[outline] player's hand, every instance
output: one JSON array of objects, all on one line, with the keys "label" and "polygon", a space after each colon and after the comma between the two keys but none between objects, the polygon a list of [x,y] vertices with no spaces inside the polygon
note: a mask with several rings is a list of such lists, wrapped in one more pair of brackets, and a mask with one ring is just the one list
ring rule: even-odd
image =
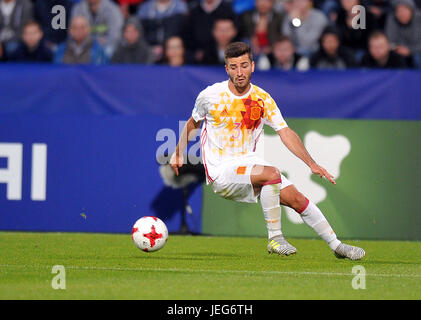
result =
[{"label": "player's hand", "polygon": [[321,179],[322,178],[324,177],[328,180],[333,184],[335,185],[336,183],[333,176],[325,169],[322,167],[316,164],[310,167],[310,168],[313,174],[319,175]]},{"label": "player's hand", "polygon": [[178,154],[178,156],[176,152],[174,152],[170,160],[170,164],[172,168],[178,177],[179,173],[178,169],[182,167],[184,160],[184,158],[182,154]]}]

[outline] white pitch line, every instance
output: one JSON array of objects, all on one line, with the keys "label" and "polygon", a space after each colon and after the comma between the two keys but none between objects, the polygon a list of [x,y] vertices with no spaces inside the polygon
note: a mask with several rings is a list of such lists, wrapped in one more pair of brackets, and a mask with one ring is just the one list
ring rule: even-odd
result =
[{"label": "white pitch line", "polygon": [[[222,270],[192,269],[162,268],[133,268],[111,267],[89,266],[71,266],[64,266],[68,269],[79,270],[93,270],[116,271],[130,271],[143,272],[147,271],[158,272],[177,272],[200,273],[230,274],[240,274],[283,275],[304,275],[327,276],[356,276],[352,273],[322,272],[292,271],[280,271],[272,270],[274,271],[260,270],[228,270],[220,269]],[[374,274],[366,273],[366,277],[383,277],[406,278],[421,278],[421,274]],[[7,268],[11,268],[15,267],[22,268],[50,268],[53,266],[42,266],[20,265],[0,265],[0,267]]]}]

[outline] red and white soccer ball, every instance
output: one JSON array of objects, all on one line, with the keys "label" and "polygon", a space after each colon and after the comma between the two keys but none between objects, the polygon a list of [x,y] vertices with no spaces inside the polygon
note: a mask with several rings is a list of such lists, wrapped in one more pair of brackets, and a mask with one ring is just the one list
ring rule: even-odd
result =
[{"label": "red and white soccer ball", "polygon": [[132,238],[136,246],[143,251],[147,252],[151,252],[156,251],[162,248],[165,244],[168,238],[168,231],[166,226],[164,222],[158,218],[150,216],[144,216],[136,221],[132,229]]}]

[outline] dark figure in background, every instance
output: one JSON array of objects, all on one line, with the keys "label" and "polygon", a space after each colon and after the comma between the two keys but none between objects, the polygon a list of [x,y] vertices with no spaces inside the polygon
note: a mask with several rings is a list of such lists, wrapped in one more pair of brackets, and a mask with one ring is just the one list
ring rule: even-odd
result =
[{"label": "dark figure in background", "polygon": [[[68,34],[68,30],[67,25],[70,20],[71,9],[74,2],[67,0],[34,0],[34,19],[40,23],[44,36],[44,38],[48,46],[53,47],[53,48],[67,39]],[[52,19],[56,15],[52,13],[52,8],[57,5],[63,6],[65,9],[66,25],[66,29],[57,29],[52,27]]]},{"label": "dark figure in background", "polygon": [[3,44],[3,50],[8,54],[12,53],[17,47],[23,30],[23,26],[29,21],[33,19],[33,6],[31,0],[0,0],[0,40]]},{"label": "dark figure in background", "polygon": [[320,42],[320,47],[318,51],[314,54],[312,56],[310,60],[310,64],[312,68],[321,69],[346,69],[354,66],[355,64],[352,53],[347,50],[348,49],[342,47],[340,42],[339,35],[336,30],[332,27],[327,27],[324,31],[321,37]]},{"label": "dark figure in background", "polygon": [[212,33],[213,37],[212,41],[209,44],[205,51],[202,63],[210,65],[225,65],[225,61],[224,54],[226,48],[230,43],[235,41],[237,36],[237,30],[235,26],[234,21],[230,19],[217,19],[214,24]]},{"label": "dark figure in background", "polygon": [[406,68],[407,66],[404,58],[395,52],[391,50],[390,44],[388,38],[383,32],[378,31],[369,36],[369,52],[363,58],[361,64],[362,67],[372,68],[393,69]]},{"label": "dark figure in background", "polygon": [[294,70],[305,71],[309,69],[309,61],[307,57],[303,56],[296,52],[295,47],[290,38],[286,36],[279,36],[274,42],[272,46],[272,53],[268,56],[271,64],[271,68],[287,71],[290,70]]},{"label": "dark figure in background", "polygon": [[274,6],[275,0],[256,0],[256,9],[243,13],[240,17],[239,27],[240,31],[240,36],[242,39],[246,39],[252,44],[253,52],[258,55],[260,54],[264,54],[268,55],[270,53],[272,44],[280,33],[282,26],[283,18],[282,14],[275,11]]},{"label": "dark figure in background", "polygon": [[187,55],[182,38],[178,36],[172,36],[166,40],[164,48],[164,56],[162,62],[162,64],[168,65],[174,67],[179,67],[184,65],[188,63]]},{"label": "dark figure in background", "polygon": [[7,61],[6,54],[3,47],[3,45],[0,41],[0,63],[3,62]]},{"label": "dark figure in background", "polygon": [[25,24],[23,30],[22,39],[19,44],[17,49],[9,56],[9,61],[18,62],[46,63],[51,62],[53,58],[52,51],[47,47],[43,38],[43,33],[40,26],[37,22],[32,21]]},{"label": "dark figure in background", "polygon": [[369,11],[375,20],[376,22],[377,27],[381,30],[385,29],[384,28],[387,17],[389,15],[391,6],[391,0],[363,0],[361,1],[362,5],[366,8],[366,11]]},{"label": "dark figure in background", "polygon": [[151,48],[148,44],[144,38],[142,28],[137,18],[130,18],[127,22],[123,30],[123,37],[112,58],[112,63],[125,64],[150,64],[154,62],[154,56]]},{"label": "dark figure in background", "polygon": [[236,23],[236,17],[232,9],[231,5],[220,0],[204,0],[192,7],[190,11],[186,28],[183,34],[185,41],[187,50],[189,50],[196,61],[200,64],[203,60],[205,50],[213,40],[212,32],[214,23],[217,19],[230,19]]},{"label": "dark figure in background", "polygon": [[156,61],[161,60],[163,56],[164,44],[169,37],[175,36],[179,36],[182,32],[185,26],[188,11],[185,2],[181,0],[151,0],[143,3],[139,6],[138,15],[143,26],[146,40],[153,48]]},{"label": "dark figure in background", "polygon": [[355,17],[358,13],[352,13],[352,8],[357,5],[361,5],[360,0],[340,0],[341,8],[338,14],[336,22],[336,26],[339,32],[342,43],[343,46],[353,51],[356,61],[360,61],[361,57],[367,50],[367,45],[368,37],[373,31],[377,29],[376,20],[370,11],[366,10],[366,24],[365,29],[359,28],[353,28],[353,21]]},{"label": "dark figure in background", "polygon": [[190,218],[189,218],[193,213],[193,208],[189,205],[189,200],[197,188],[201,186],[205,180],[205,169],[199,158],[190,155],[186,158],[187,162],[181,169],[180,167],[179,175],[176,175],[169,164],[168,165],[167,155],[163,155],[159,161],[160,165],[159,170],[162,179],[165,186],[160,191],[151,204],[151,210],[154,215],[162,217],[171,217],[179,211],[181,214],[181,225],[178,233],[185,234],[191,233],[188,226]]},{"label": "dark figure in background", "polygon": [[386,25],[385,33],[388,37],[392,47],[395,52],[405,57],[406,63],[411,67],[421,68],[421,11],[416,9],[415,4],[412,0],[395,0],[393,3],[394,9],[393,13],[389,15]]}]

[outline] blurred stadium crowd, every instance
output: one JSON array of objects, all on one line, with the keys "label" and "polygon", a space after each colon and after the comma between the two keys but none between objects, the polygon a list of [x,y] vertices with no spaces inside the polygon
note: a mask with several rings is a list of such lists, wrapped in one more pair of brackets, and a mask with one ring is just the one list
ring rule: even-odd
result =
[{"label": "blurred stadium crowd", "polygon": [[[246,41],[253,47],[257,69],[264,70],[275,68],[286,70],[295,69],[303,71],[311,68],[322,69],[373,68],[421,68],[421,0],[215,0],[0,0],[0,62],[17,62],[81,64],[104,64],[113,63],[136,64],[164,64],[173,66],[192,65],[224,65],[224,49],[231,41]],[[53,28],[52,21],[58,12],[52,14],[52,9],[56,4],[66,8],[66,28]],[[357,4],[365,7],[365,18],[357,19],[361,12],[352,10]],[[365,28],[355,28],[355,22],[365,24]]]}]

